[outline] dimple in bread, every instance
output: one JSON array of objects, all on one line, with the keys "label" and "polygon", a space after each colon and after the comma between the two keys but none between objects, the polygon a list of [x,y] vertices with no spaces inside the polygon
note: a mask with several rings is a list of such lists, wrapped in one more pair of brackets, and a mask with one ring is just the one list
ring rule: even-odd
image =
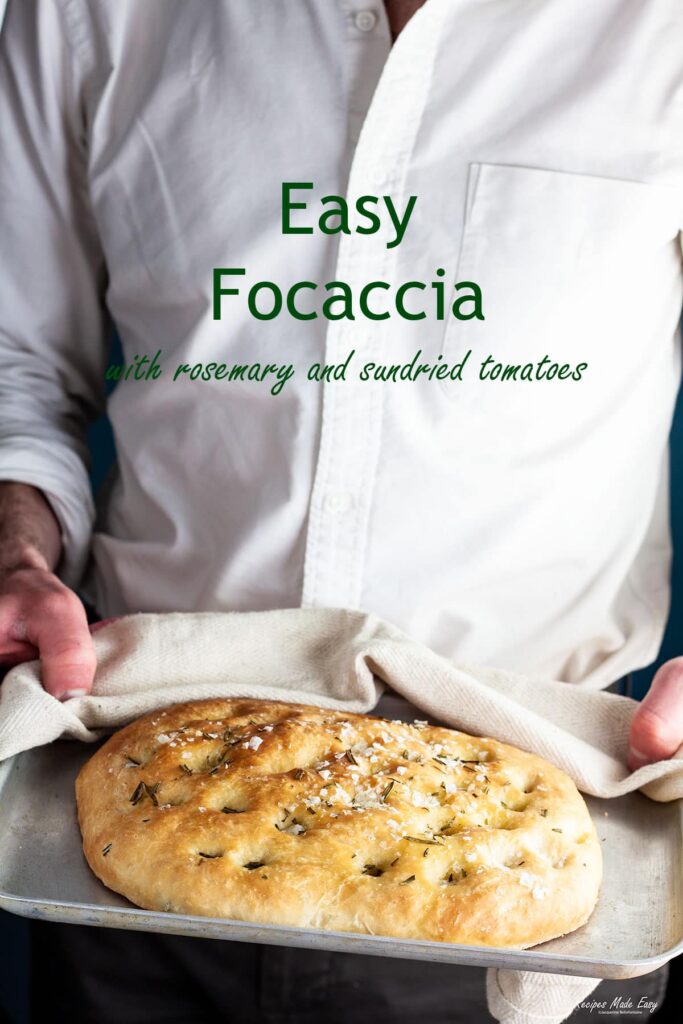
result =
[{"label": "dimple in bread", "polygon": [[528,947],[576,929],[588,919],[597,901],[602,867],[600,846],[586,805],[568,776],[542,759],[502,743],[419,722],[411,724],[293,704],[247,699],[216,699],[180,704],[147,715],[114,734],[82,768],[75,787],[85,855],[92,870],[106,885],[146,909],[274,924],[501,947]]}]

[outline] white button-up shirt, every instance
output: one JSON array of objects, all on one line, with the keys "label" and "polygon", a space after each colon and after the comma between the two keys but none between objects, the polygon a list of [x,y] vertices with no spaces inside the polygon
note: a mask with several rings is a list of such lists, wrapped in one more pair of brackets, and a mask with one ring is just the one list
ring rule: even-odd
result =
[{"label": "white button-up shirt", "polygon": [[[95,527],[87,586],[102,615],[138,610],[257,609],[303,605],[345,606],[378,612],[448,656],[603,685],[656,655],[668,607],[667,439],[679,377],[677,326],[682,300],[680,233],[683,222],[683,6],[679,0],[486,0],[428,0],[392,46],[380,0],[225,0],[221,3],[138,0],[10,0],[0,48],[0,260],[0,477],[34,484],[46,493],[63,527],[66,578],[75,582],[84,567],[94,525],[82,439],[85,422],[102,407],[110,318],[118,328],[127,361],[162,350],[164,363],[292,364],[296,372],[276,396],[265,381],[123,380],[108,401],[119,461]],[[428,311],[424,320],[297,320],[285,314],[260,322],[247,312],[245,291],[264,278],[285,290],[297,281],[347,281],[356,295],[369,280],[387,281],[386,306],[401,282],[422,280],[428,287],[405,301]],[[401,245],[386,247],[394,231],[386,217],[378,234],[327,235],[316,229],[323,195],[390,195],[400,211],[414,194],[416,205]],[[439,267],[446,283],[476,281],[483,291],[485,320],[436,319],[431,296]],[[472,351],[462,380],[361,381],[363,364],[457,363]],[[486,356],[506,364],[588,364],[581,380],[478,379]],[[281,182],[314,182],[298,215],[314,234],[281,234]],[[223,298],[221,321],[212,318],[212,268],[244,267],[239,296]],[[346,381],[314,382],[305,375],[311,363],[337,364],[356,352]]]}]

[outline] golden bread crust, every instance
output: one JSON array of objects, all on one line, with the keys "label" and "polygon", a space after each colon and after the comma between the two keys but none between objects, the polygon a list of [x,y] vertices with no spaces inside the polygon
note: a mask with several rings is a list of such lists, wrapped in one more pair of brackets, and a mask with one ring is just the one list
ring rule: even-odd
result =
[{"label": "golden bread crust", "polygon": [[421,723],[410,724],[298,705],[248,699],[215,699],[176,705],[144,716],[113,735],[82,768],[75,787],[86,861],[105,884],[142,908],[274,924],[503,947],[527,947],[574,930],[586,921],[596,904],[602,871],[601,850],[586,805],[569,777],[544,760],[503,743]]}]

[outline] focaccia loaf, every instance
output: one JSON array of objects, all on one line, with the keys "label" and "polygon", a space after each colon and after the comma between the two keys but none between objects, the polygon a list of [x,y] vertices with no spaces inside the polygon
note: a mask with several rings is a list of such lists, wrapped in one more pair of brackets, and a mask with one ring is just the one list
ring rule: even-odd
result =
[{"label": "focaccia loaf", "polygon": [[595,906],[601,878],[601,851],[586,805],[569,777],[542,759],[502,743],[418,722],[411,724],[305,706],[248,699],[215,699],[176,705],[141,718],[112,736],[83,767],[76,783],[78,811],[87,863],[106,885],[146,909],[276,924],[503,947],[526,947],[569,932],[585,922]]}]

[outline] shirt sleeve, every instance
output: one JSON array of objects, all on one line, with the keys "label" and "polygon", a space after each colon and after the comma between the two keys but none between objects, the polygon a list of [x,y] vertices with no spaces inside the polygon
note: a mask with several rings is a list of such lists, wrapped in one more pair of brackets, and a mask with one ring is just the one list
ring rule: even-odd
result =
[{"label": "shirt sleeve", "polygon": [[104,370],[111,327],[104,306],[105,266],[88,197],[85,119],[74,52],[69,46],[56,0],[9,0],[0,36],[0,288],[0,479],[32,484],[44,493],[60,523],[64,551],[58,572],[67,583],[75,586],[82,573],[90,542],[94,512],[89,480],[86,427],[104,408]]}]

